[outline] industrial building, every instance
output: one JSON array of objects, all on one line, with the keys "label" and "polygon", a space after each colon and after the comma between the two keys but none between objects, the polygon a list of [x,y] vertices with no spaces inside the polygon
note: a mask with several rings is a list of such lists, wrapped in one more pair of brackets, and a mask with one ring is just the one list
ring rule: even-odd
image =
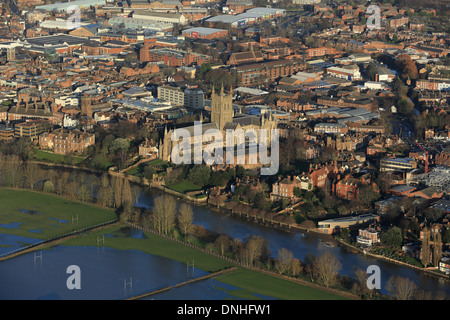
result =
[{"label": "industrial building", "polygon": [[182,35],[189,38],[208,39],[213,39],[222,37],[226,37],[228,34],[228,30],[222,29],[211,28],[199,27],[196,27],[192,28],[186,29],[182,31]]},{"label": "industrial building", "polygon": [[261,8],[253,8],[248,10],[244,13],[239,14],[235,15],[221,15],[215,16],[206,20],[206,23],[212,26],[215,24],[220,23],[227,24],[234,28],[238,27],[242,27],[246,25],[255,23],[263,20],[276,18],[276,17],[285,15],[286,10],[278,8]]}]

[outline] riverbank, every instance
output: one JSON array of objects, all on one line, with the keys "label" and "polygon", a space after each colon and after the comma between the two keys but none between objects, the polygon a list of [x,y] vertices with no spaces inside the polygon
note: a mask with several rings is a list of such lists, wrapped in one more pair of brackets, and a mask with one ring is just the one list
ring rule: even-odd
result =
[{"label": "riverbank", "polygon": [[335,237],[335,239],[338,243],[347,247],[357,252],[360,254],[366,255],[374,258],[386,261],[407,267],[412,268],[421,272],[424,272],[425,274],[443,279],[447,281],[450,281],[450,276],[444,274],[438,273],[432,270],[426,269],[416,266],[380,255],[378,255],[354,246],[342,240],[337,237]]}]

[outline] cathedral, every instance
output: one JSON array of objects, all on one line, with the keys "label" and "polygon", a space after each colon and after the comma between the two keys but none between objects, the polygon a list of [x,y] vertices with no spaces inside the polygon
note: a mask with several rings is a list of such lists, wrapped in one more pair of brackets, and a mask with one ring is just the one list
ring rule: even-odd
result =
[{"label": "cathedral", "polygon": [[[232,90],[228,93],[224,93],[223,85],[218,95],[213,87],[211,98],[210,122],[204,122],[202,116],[200,120],[202,124],[201,131],[195,129],[195,125],[182,128],[189,132],[191,139],[191,147],[198,138],[202,139],[202,150],[207,146],[204,141],[209,139],[208,130],[212,129],[220,131],[224,138],[223,144],[226,144],[225,137],[229,130],[237,130],[241,129],[245,132],[249,130],[254,130],[258,138],[261,129],[265,129],[267,133],[267,138],[266,145],[270,147],[271,129],[276,129],[277,125],[276,120],[272,113],[257,115],[252,115],[244,114],[234,111],[232,97]],[[172,141],[172,136],[174,133],[174,129],[167,130],[166,126],[163,138],[159,144],[159,158],[165,161],[172,161],[171,156],[172,151],[178,141]],[[249,163],[247,151],[245,163]],[[232,142],[237,144],[237,141]],[[237,161],[232,162],[237,164]]]}]

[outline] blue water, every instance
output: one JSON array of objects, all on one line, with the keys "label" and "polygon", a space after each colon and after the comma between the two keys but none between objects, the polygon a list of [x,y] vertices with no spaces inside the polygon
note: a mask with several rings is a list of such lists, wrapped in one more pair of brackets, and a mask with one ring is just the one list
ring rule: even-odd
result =
[{"label": "blue water", "polygon": [[42,240],[29,237],[20,236],[12,234],[4,234],[0,233],[0,256],[6,255],[6,254],[16,250],[24,246],[24,244],[35,244],[41,242]]},{"label": "blue water", "polygon": [[19,228],[22,223],[14,222],[6,224],[0,224],[0,228],[14,229]]},{"label": "blue water", "polygon": [[35,210],[21,209],[17,210],[22,213],[24,213],[32,215],[42,215],[44,214]]},{"label": "blue water", "polygon": [[[137,250],[120,250],[103,247],[82,247],[59,246],[42,251],[42,259],[35,259],[34,253],[25,254],[12,259],[0,262],[0,300],[14,299],[23,300],[78,300],[82,299],[91,300],[118,300],[166,287],[190,279],[193,270],[188,272],[185,264],[165,258],[144,253]],[[77,265],[80,269],[81,289],[68,289],[66,282],[72,274],[66,273],[69,265]],[[207,272],[194,268],[195,277],[207,274]]]},{"label": "blue water", "polygon": [[50,218],[50,219],[58,222],[59,223],[68,223],[68,220],[62,219]]}]

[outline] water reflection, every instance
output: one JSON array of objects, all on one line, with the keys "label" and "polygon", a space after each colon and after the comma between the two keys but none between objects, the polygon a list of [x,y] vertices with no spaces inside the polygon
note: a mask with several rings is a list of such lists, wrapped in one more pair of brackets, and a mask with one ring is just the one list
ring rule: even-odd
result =
[{"label": "water reflection", "polygon": [[[42,258],[36,260],[33,253],[21,255],[13,259],[0,262],[0,299],[5,300],[14,299],[27,300],[46,299],[59,300],[84,299],[93,300],[122,299],[172,285],[189,279],[185,264],[165,258],[144,253],[137,250],[119,250],[106,247],[82,247],[59,246],[42,251]],[[65,284],[70,274],[65,273],[69,265],[76,265],[80,267],[81,273],[81,290],[69,290]],[[199,269],[195,269],[195,277],[201,276],[208,273]]]}]

